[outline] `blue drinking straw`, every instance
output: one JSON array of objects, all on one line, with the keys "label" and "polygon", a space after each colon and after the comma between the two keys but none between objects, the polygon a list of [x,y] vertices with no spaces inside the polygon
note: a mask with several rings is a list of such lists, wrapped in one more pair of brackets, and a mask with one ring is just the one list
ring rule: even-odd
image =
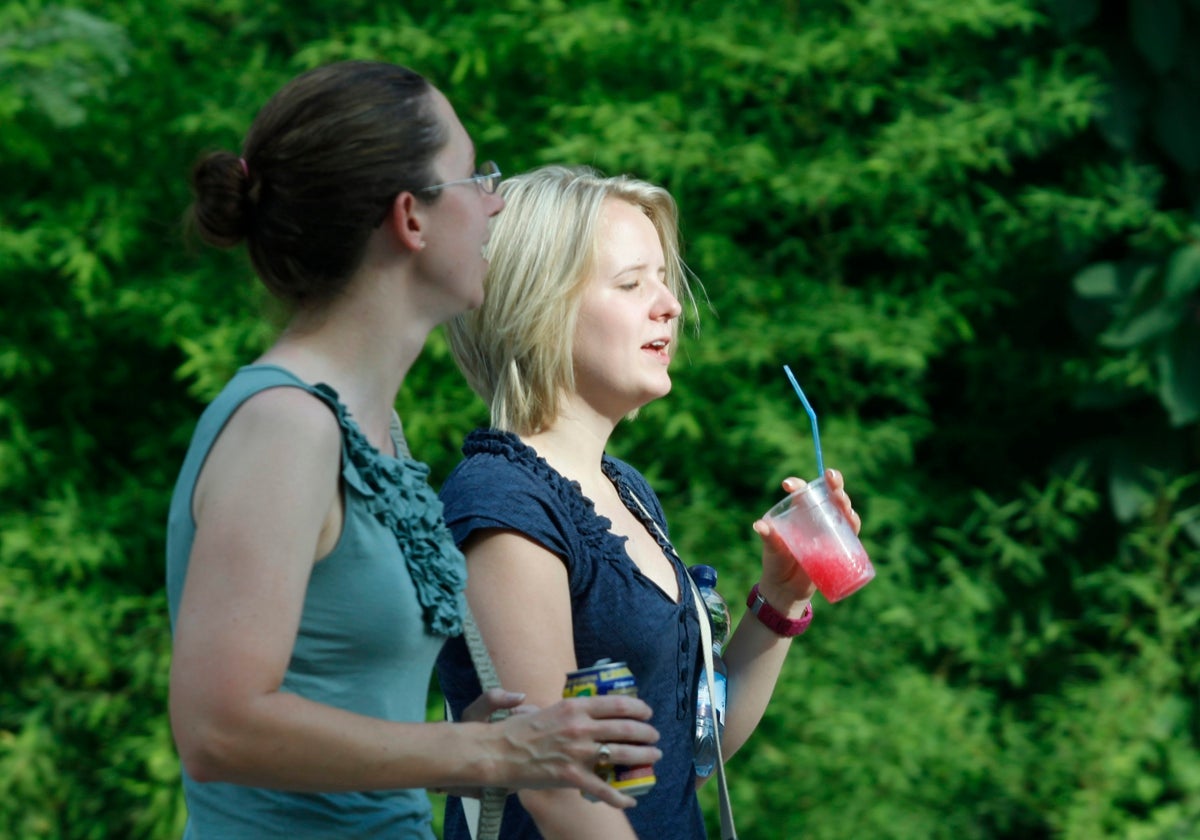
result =
[{"label": "blue drinking straw", "polygon": [[811,425],[813,440],[815,448],[818,476],[823,477],[825,472],[823,464],[823,460],[818,428],[817,416],[806,397],[801,387],[787,364],[783,368],[796,393],[801,401],[808,415]]}]

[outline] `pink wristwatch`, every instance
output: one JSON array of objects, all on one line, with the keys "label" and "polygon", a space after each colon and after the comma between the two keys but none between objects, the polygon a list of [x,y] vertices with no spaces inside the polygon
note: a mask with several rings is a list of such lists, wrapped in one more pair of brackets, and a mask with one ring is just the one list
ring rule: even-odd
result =
[{"label": "pink wristwatch", "polygon": [[757,582],[750,592],[747,601],[747,606],[754,615],[767,627],[779,636],[790,638],[804,633],[812,621],[813,613],[811,602],[807,603],[799,619],[792,619],[781,613],[765,600],[759,589]]}]

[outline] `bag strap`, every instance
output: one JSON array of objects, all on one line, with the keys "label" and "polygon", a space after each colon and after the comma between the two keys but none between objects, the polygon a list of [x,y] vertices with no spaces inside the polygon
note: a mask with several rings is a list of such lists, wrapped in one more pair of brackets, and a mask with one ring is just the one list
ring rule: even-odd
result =
[{"label": "bag strap", "polygon": [[[710,620],[703,607],[703,600],[696,584],[689,574],[685,572],[684,577],[688,580],[701,632],[703,653],[708,692],[710,698],[716,699]],[[720,734],[716,738],[716,772],[718,784],[721,833],[723,840],[738,840],[733,818],[722,752]],[[678,557],[672,544],[655,518],[648,511],[637,495],[631,489],[630,494],[641,511],[650,522],[661,538]],[[714,732],[720,732],[716,715],[715,703],[709,703],[709,710]]]},{"label": "bag strap", "polygon": [[[472,840],[499,840],[500,831],[505,802],[509,793],[506,788],[483,788],[480,802],[465,797],[460,799]],[[501,686],[491,658],[466,599],[465,595],[460,595],[460,613],[462,618],[463,634],[483,691]],[[510,710],[502,709],[494,711],[488,720],[493,722],[501,720],[510,715]],[[453,720],[448,701],[446,702],[446,715],[448,720]]]}]

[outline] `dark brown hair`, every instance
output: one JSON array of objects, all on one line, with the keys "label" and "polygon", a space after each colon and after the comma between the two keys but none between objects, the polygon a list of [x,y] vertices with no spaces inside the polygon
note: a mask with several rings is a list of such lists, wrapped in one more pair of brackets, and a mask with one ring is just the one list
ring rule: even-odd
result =
[{"label": "dark brown hair", "polygon": [[295,78],[274,95],[257,115],[247,136],[242,157],[226,151],[212,152],[197,162],[190,176],[195,199],[189,211],[191,225],[207,243],[230,248],[245,238],[253,265],[265,286],[280,299],[297,306],[317,305],[336,296],[362,261],[368,237],[380,223],[397,194],[426,186],[432,181],[432,160],[446,143],[446,130],[435,114],[429,81],[408,68],[381,62],[348,61],[317,68]]}]

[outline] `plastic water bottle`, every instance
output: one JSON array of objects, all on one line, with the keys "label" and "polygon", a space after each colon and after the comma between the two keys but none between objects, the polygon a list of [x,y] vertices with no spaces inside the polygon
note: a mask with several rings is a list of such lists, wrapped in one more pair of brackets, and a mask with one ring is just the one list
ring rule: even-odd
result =
[{"label": "plastic water bottle", "polygon": [[[709,776],[716,770],[717,754],[717,740],[723,733],[725,718],[727,687],[726,667],[721,657],[723,646],[728,640],[730,624],[730,612],[726,602],[716,589],[717,573],[713,567],[704,565],[691,566],[689,571],[698,588],[710,618],[712,630],[713,678],[715,697],[710,700],[705,670],[702,670],[697,691],[697,700],[694,745],[694,763],[697,776],[704,778]],[[717,726],[714,730],[710,707],[716,708]]]}]

